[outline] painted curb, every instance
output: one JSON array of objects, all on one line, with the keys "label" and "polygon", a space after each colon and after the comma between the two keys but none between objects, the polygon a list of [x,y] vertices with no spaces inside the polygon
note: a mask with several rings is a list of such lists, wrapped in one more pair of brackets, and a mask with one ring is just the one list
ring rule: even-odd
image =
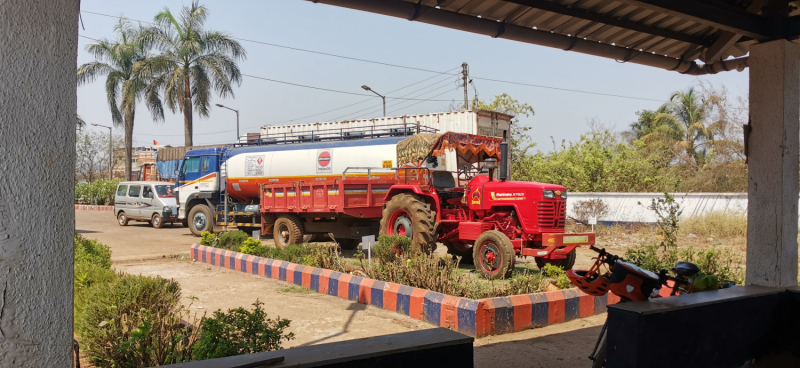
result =
[{"label": "painted curb", "polygon": [[112,205],[83,205],[75,204],[74,207],[75,210],[79,210],[100,211],[104,211],[113,212],[114,210],[114,206]]},{"label": "painted curb", "polygon": [[194,244],[191,248],[192,260],[220,267],[288,282],[321,293],[396,312],[468,335],[478,337],[508,333],[560,323],[607,312],[605,306],[619,302],[619,298],[611,294],[600,297],[589,296],[575,289],[476,300],[447,295],[423,289],[360,277],[330,270],[300,265],[284,261],[269,259],[202,245]]}]

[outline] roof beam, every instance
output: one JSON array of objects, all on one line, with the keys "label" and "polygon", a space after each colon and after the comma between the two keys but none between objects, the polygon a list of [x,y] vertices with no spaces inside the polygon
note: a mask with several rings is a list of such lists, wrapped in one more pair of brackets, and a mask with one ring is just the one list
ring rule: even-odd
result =
[{"label": "roof beam", "polygon": [[[719,36],[712,46],[710,46],[702,56],[701,60],[705,63],[712,63],[723,58],[730,47],[736,44],[742,37],[742,35],[720,29]],[[756,13],[763,7],[767,0],[754,0],[745,11],[752,13]]]},{"label": "roof beam", "polygon": [[780,38],[780,27],[775,29],[768,18],[716,2],[708,0],[615,0],[626,4],[664,13],[721,29],[729,32],[746,36],[759,40],[767,40]]},{"label": "roof beam", "polygon": [[702,45],[708,47],[712,45],[712,40],[666,29],[652,26],[632,21],[590,11],[590,10],[581,8],[564,6],[550,0],[503,0],[507,2],[578,18],[636,31],[662,37],[690,43]]}]

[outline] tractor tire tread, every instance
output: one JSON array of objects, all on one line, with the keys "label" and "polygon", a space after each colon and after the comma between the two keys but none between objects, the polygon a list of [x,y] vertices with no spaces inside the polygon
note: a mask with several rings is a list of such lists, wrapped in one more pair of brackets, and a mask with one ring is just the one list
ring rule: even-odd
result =
[{"label": "tractor tire tread", "polygon": [[406,193],[401,193],[391,198],[384,209],[380,223],[380,236],[386,235],[387,223],[391,215],[396,209],[405,209],[411,217],[413,228],[414,237],[412,241],[411,249],[431,254],[435,250],[436,232],[437,225],[436,220],[436,211],[431,209],[431,205],[423,200],[418,196]]}]

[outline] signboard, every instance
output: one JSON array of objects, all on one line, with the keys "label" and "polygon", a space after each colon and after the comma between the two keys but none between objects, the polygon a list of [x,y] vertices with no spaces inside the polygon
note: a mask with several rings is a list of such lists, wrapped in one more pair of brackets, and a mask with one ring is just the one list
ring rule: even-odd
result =
[{"label": "signboard", "polygon": [[374,246],[375,242],[375,237],[374,235],[370,235],[368,236],[362,236],[362,242],[361,246],[362,250],[366,249],[368,253],[368,261],[371,266],[371,248]]},{"label": "signboard", "polygon": [[596,225],[597,223],[597,218],[595,217],[589,217],[588,222],[588,224],[592,225]]},{"label": "signboard", "polygon": [[318,174],[323,173],[332,173],[332,150],[321,149],[317,151],[316,167],[316,171]]},{"label": "signboard", "polygon": [[264,176],[264,159],[263,155],[252,155],[245,157],[245,176]]},{"label": "signboard", "polygon": [[393,161],[391,160],[386,160],[382,161],[382,167],[385,168],[392,168],[393,166]]}]

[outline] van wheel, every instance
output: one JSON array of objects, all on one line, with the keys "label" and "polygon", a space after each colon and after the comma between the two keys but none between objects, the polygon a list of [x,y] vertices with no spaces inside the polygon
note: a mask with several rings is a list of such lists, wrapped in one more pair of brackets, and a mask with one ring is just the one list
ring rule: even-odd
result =
[{"label": "van wheel", "polygon": [[299,218],[295,216],[281,216],[274,222],[274,239],[277,246],[285,247],[303,242],[303,227]]},{"label": "van wheel", "polygon": [[154,214],[150,221],[152,226],[157,229],[159,229],[163,227],[163,219],[158,213]]},{"label": "van wheel", "polygon": [[213,232],[213,220],[214,220],[208,207],[204,205],[195,205],[189,213],[187,221],[191,232],[196,236],[201,236],[202,232],[206,231]]},{"label": "van wheel", "polygon": [[118,222],[120,226],[127,226],[129,221],[129,220],[124,212],[120,212],[117,216]]}]

